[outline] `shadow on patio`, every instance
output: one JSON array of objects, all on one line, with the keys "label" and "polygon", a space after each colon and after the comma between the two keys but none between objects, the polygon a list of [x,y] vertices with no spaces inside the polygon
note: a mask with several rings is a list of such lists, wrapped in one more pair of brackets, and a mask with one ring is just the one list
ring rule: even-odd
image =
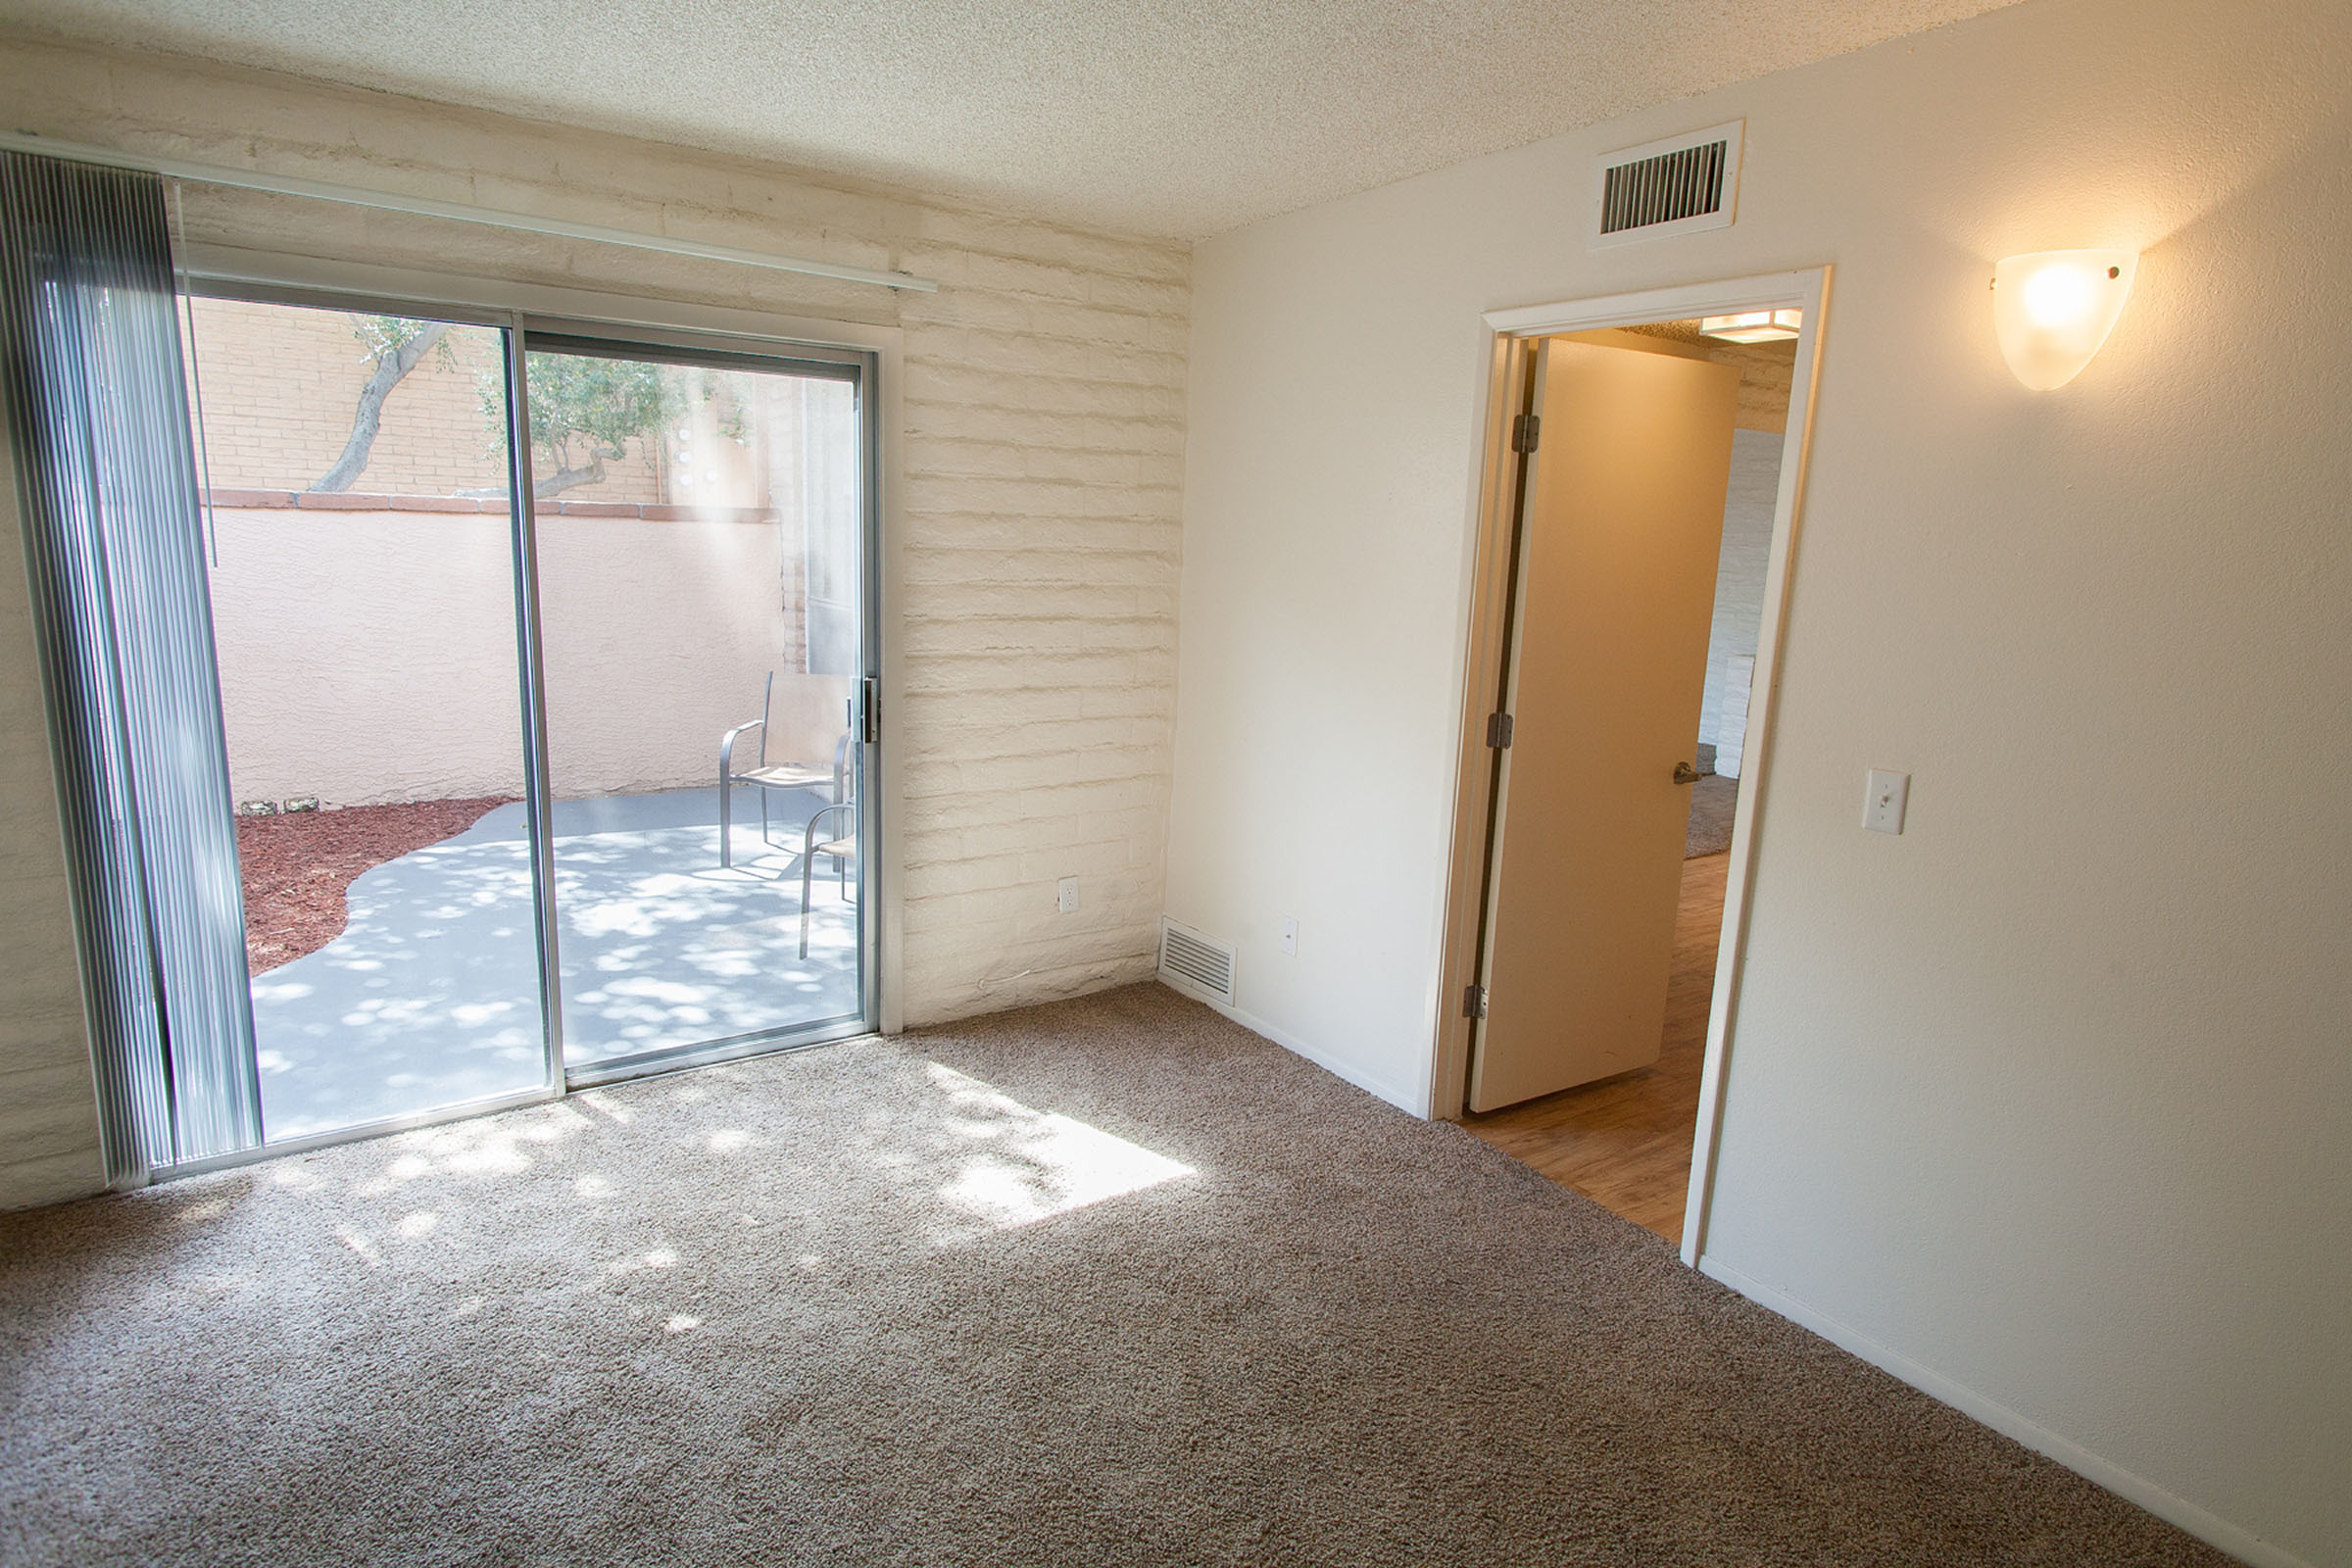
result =
[{"label": "shadow on patio", "polygon": [[[573,1066],[856,1014],[859,988],[855,878],[846,894],[821,858],[811,880],[808,957],[801,958],[801,826],[822,802],[812,791],[775,797],[770,835],[736,815],[731,868],[720,869],[716,792],[707,788],[559,802],[554,807],[557,916],[566,1060]],[[266,1129],[273,1142],[539,1086],[544,1077],[529,855],[522,805],[501,805],[465,831],[364,871],[349,885],[347,928],[324,948],[254,977],[253,997]]]}]

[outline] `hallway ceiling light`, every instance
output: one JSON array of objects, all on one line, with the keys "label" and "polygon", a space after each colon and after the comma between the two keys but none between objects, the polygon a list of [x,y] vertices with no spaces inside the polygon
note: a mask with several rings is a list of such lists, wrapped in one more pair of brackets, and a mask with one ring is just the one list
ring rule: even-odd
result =
[{"label": "hallway ceiling light", "polygon": [[1700,329],[1702,335],[1737,343],[1754,343],[1794,339],[1799,336],[1803,315],[1799,309],[1788,308],[1701,318]]},{"label": "hallway ceiling light", "polygon": [[2130,294],[2135,273],[2137,254],[2126,250],[2084,249],[2024,254],[1998,261],[1992,280],[1996,334],[2006,363],[2022,384],[2033,390],[2053,390],[2074,379],[2088,364],[2109,337]]}]

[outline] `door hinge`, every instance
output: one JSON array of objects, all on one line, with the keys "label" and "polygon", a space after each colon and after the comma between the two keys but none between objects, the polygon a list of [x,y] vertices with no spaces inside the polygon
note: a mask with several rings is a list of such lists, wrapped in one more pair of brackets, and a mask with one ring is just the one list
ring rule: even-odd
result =
[{"label": "door hinge", "polygon": [[1507,749],[1512,745],[1514,726],[1513,716],[1505,712],[1491,713],[1488,721],[1486,743],[1488,747],[1498,750]]},{"label": "door hinge", "polygon": [[862,680],[861,722],[861,739],[864,744],[879,744],[879,680],[869,677]]},{"label": "door hinge", "polygon": [[1510,444],[1512,452],[1524,454],[1536,452],[1540,436],[1540,417],[1532,414],[1522,414],[1515,416],[1511,429]]},{"label": "door hinge", "polygon": [[1487,1003],[1488,995],[1486,987],[1474,983],[1466,986],[1463,997],[1463,1016],[1473,1019],[1484,1018],[1488,1010]]}]

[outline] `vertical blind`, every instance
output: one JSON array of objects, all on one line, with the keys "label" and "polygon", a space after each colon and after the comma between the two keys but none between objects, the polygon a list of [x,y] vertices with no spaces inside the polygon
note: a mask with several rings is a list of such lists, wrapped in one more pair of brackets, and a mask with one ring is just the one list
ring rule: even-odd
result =
[{"label": "vertical blind", "polygon": [[234,836],[163,183],[154,175],[9,152],[0,156],[0,368],[18,460],[20,502],[59,768],[110,1179],[137,1183],[153,1168],[258,1147],[262,1134]]}]

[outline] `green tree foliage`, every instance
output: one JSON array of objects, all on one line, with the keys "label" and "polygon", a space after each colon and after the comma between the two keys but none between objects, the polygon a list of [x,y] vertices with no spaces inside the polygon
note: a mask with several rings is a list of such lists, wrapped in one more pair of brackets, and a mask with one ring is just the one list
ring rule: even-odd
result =
[{"label": "green tree foliage", "polygon": [[[625,459],[629,440],[652,436],[686,406],[685,390],[664,367],[637,361],[574,354],[533,354],[528,357],[529,433],[535,455],[534,494],[546,496],[578,484],[603,481],[606,462]],[[485,409],[493,419],[503,419],[503,397],[494,408],[486,396]]]}]

